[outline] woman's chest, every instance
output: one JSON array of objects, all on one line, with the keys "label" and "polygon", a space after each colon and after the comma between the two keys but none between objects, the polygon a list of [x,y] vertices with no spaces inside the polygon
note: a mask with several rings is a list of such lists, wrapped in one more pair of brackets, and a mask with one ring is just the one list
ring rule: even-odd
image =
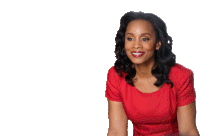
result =
[{"label": "woman's chest", "polygon": [[136,123],[165,123],[169,122],[175,118],[176,116],[177,109],[176,100],[176,95],[165,83],[165,86],[160,89],[159,90],[152,93],[144,93],[138,90],[134,87],[131,87],[123,90],[122,96],[124,108],[129,119]]},{"label": "woman's chest", "polygon": [[157,91],[164,85],[159,86],[155,86],[154,83],[158,80],[156,78],[152,78],[148,80],[141,80],[141,79],[135,82],[134,83],[135,88],[139,91],[143,93],[152,93]]},{"label": "woman's chest", "polygon": [[134,85],[137,90],[143,93],[152,93],[157,91],[164,85],[162,85],[158,87],[152,84],[139,83],[135,83]]}]

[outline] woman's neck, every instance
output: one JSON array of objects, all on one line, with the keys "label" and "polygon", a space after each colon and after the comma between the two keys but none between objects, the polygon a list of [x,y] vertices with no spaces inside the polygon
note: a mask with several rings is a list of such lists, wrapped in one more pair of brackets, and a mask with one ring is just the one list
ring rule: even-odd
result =
[{"label": "woman's neck", "polygon": [[155,61],[154,60],[148,63],[142,64],[136,64],[134,65],[136,70],[136,76],[134,77],[138,78],[143,79],[148,79],[153,77],[152,72],[151,74],[152,68],[154,65]]}]

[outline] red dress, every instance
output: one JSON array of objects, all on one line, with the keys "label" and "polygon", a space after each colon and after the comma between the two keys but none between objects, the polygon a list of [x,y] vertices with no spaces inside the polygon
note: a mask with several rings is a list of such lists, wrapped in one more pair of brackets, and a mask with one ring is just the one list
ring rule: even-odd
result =
[{"label": "red dress", "polygon": [[[173,88],[170,88],[171,85],[165,83],[160,89],[155,92],[151,93],[144,93],[140,91],[134,86],[129,85],[125,80],[125,78],[118,75],[114,68],[114,66],[110,68],[108,72],[107,79],[105,95],[108,99],[113,101],[122,102],[125,111],[128,119],[133,123],[133,136],[139,136],[143,135],[154,136],[160,136],[174,134],[179,134],[178,130],[177,115],[177,107],[183,106],[191,103],[196,100],[196,95],[194,87],[193,71],[179,64],[174,65],[170,71],[169,78],[173,83]],[[124,72],[123,76],[127,75]]]}]

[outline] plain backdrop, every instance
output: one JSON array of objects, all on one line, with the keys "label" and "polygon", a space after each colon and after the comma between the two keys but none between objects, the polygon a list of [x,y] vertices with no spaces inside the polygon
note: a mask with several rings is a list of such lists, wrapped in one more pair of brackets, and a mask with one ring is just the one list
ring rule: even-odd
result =
[{"label": "plain backdrop", "polygon": [[[196,125],[200,130],[200,96],[199,75],[200,77],[199,52],[200,43],[199,41],[200,21],[198,17],[200,12],[199,1],[191,0],[186,2],[182,1],[158,1],[154,0],[150,1],[130,1],[126,0],[120,1],[109,1],[105,0],[99,1],[79,0],[75,1],[57,0],[20,0],[16,1],[12,0],[2,0],[0,3],[0,136],[71,136],[106,136],[109,124],[108,115],[108,103],[105,94],[107,73],[109,68],[114,65],[115,59],[114,49],[115,45],[115,37],[120,24],[120,19],[126,12],[133,11],[142,11],[148,13],[154,13],[163,19],[167,25],[168,34],[173,38],[173,51],[176,55],[176,61],[190,69],[194,72],[194,76],[195,88],[197,97],[196,101],[197,109]],[[133,126],[129,120],[129,136],[133,135]]]}]

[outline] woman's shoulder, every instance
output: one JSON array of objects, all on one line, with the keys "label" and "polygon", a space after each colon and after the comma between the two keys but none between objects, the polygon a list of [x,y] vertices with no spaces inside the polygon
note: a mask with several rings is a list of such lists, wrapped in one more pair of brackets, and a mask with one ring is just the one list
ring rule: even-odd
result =
[{"label": "woman's shoulder", "polygon": [[108,71],[108,74],[115,75],[117,73],[114,67],[115,66],[111,66]]},{"label": "woman's shoulder", "polygon": [[170,75],[171,73],[176,74],[189,74],[193,71],[192,70],[178,63],[176,63],[172,68],[171,66]]},{"label": "woman's shoulder", "polygon": [[193,71],[185,66],[182,65],[178,63],[177,63],[172,67],[171,68],[169,76],[169,79],[176,81],[180,81],[181,79],[189,77],[192,73],[193,75]]},{"label": "woman's shoulder", "polygon": [[[115,68],[115,66],[111,66],[108,71],[108,74],[115,76],[117,78],[122,78],[126,76],[127,74],[128,73],[121,72],[122,76],[122,77],[119,75]],[[119,72],[120,72],[120,71],[119,70]]]}]

